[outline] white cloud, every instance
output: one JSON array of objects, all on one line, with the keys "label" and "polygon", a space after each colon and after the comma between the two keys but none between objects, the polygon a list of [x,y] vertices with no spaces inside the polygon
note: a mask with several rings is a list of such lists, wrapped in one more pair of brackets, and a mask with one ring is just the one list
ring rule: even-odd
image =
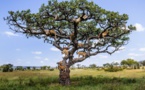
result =
[{"label": "white cloud", "polygon": [[22,49],[17,48],[16,51],[20,51]]},{"label": "white cloud", "polygon": [[116,51],[115,53],[120,53],[120,51]]},{"label": "white cloud", "polygon": [[50,49],[50,50],[55,51],[60,51],[60,50],[54,47],[53,47],[51,48]]},{"label": "white cloud", "polygon": [[135,51],[137,49],[135,48],[131,48],[130,51]]},{"label": "white cloud", "polygon": [[99,58],[104,58],[104,59],[109,57],[104,55],[99,55]]},{"label": "white cloud", "polygon": [[138,54],[132,53],[127,54],[130,56],[138,56]]},{"label": "white cloud", "polygon": [[142,54],[130,53],[128,55],[133,57],[142,56]]},{"label": "white cloud", "polygon": [[41,61],[39,62],[43,64],[44,62],[45,61]]},{"label": "white cloud", "polygon": [[39,55],[43,53],[40,51],[36,51],[31,53],[35,54]]},{"label": "white cloud", "polygon": [[133,57],[128,57],[131,59],[136,59]]},{"label": "white cloud", "polygon": [[10,37],[11,36],[18,36],[18,35],[12,32],[8,31],[7,31],[5,32],[4,33],[4,34]]},{"label": "white cloud", "polygon": [[41,57],[37,56],[33,57],[36,59],[41,59]]},{"label": "white cloud", "polygon": [[140,48],[139,51],[145,51],[145,48]]},{"label": "white cloud", "polygon": [[144,28],[141,24],[137,23],[135,24],[136,30],[140,32],[140,31],[144,31],[145,30],[145,26]]},{"label": "white cloud", "polygon": [[50,60],[48,58],[44,58],[45,62],[46,61]]}]

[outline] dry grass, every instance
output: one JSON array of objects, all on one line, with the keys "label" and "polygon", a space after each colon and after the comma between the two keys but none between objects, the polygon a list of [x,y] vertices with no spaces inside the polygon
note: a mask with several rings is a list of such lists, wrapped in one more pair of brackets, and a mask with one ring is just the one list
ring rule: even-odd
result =
[{"label": "dry grass", "polygon": [[72,70],[71,75],[72,76],[80,76],[87,75],[98,76],[98,75],[110,77],[125,77],[129,78],[127,77],[132,78],[136,78],[145,77],[145,70],[141,69],[131,70],[126,70],[115,72],[105,72],[104,70],[98,71],[99,70],[86,69],[88,70],[80,69],[75,69],[77,70]]},{"label": "dry grass", "polygon": [[[139,69],[141,70],[125,70],[117,72],[108,72],[102,71],[104,70],[99,71],[95,69],[74,69],[76,70],[71,70],[71,79],[72,83],[71,86],[67,87],[62,86],[59,84],[58,83],[58,78],[59,72],[58,70],[50,71],[46,70],[34,71],[23,71],[5,72],[0,72],[0,90],[145,90],[145,79],[144,81],[145,75],[145,70]],[[123,77],[125,78],[122,78]]]},{"label": "dry grass", "polygon": [[58,70],[50,71],[45,70],[35,71],[29,71],[25,70],[27,71],[20,71],[6,72],[0,72],[0,78],[14,79],[16,79],[20,77],[27,78],[41,77],[47,77],[58,76],[58,72],[59,74]]},{"label": "dry grass", "polygon": [[[100,75],[100,76],[115,77],[121,77],[134,78],[138,78],[145,77],[145,70],[141,69],[131,70],[125,70],[117,72],[106,72],[103,70],[99,71],[94,69],[75,69],[70,71],[72,72],[70,73],[71,77],[75,77],[88,75],[95,76],[93,77]],[[4,72],[0,72],[0,78],[15,79],[19,78],[20,77],[31,77],[29,78],[34,77],[58,77],[59,73],[59,71],[58,70],[50,71],[45,70],[41,70],[39,71],[20,71],[8,72],[2,73]]]}]

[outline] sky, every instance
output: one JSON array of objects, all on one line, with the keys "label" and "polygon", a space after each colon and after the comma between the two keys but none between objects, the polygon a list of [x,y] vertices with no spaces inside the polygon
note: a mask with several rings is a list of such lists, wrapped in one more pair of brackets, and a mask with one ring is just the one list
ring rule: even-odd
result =
[{"label": "sky", "polygon": [[[42,4],[45,3],[47,4],[48,0],[0,0],[0,65],[11,63],[15,66],[41,66],[45,65],[55,67],[57,62],[63,59],[60,51],[51,45],[47,43],[46,43],[41,39],[33,38],[35,37],[26,38],[25,35],[16,33],[9,29],[9,27],[6,23],[3,18],[7,16],[8,16],[8,11],[26,10],[29,9],[33,12],[38,12],[39,9]],[[74,64],[76,65],[79,64],[88,66],[91,64],[96,64],[97,66],[101,66],[106,63],[119,62],[126,59],[131,58],[137,61],[145,60],[145,39],[144,41],[145,35],[145,10],[144,12],[145,4],[144,6],[145,0],[89,0],[94,2],[101,7],[107,10],[119,12],[121,14],[125,13],[129,15],[128,25],[132,24],[132,25],[136,26],[137,30],[133,32],[129,35],[130,39],[129,43],[127,45],[123,46],[121,51],[117,51],[117,52],[111,55],[105,54],[99,54],[95,56],[89,58],[82,62]],[[58,0],[61,1],[63,0]]]}]

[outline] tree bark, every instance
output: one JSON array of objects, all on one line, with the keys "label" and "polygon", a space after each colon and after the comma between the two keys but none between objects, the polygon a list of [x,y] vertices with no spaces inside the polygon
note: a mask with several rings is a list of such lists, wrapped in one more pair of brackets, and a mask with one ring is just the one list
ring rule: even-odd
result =
[{"label": "tree bark", "polygon": [[70,85],[71,84],[70,77],[70,71],[68,66],[67,65],[65,70],[58,70],[60,71],[59,78],[59,83],[62,85]]}]

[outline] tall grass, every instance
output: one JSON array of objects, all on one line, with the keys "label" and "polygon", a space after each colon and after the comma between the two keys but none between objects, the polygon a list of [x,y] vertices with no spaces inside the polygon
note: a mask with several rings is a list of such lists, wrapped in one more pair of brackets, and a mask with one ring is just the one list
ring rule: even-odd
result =
[{"label": "tall grass", "polygon": [[[92,70],[91,72],[89,70],[82,70],[82,72],[78,72],[82,74],[82,75],[74,73],[79,71],[72,71],[71,78],[71,85],[69,86],[62,86],[59,84],[58,83],[58,76],[56,72],[54,71],[48,72],[50,71],[41,71],[35,72],[31,71],[21,72],[3,73],[0,73],[0,90],[145,90],[145,77],[141,76],[141,77],[121,77],[115,76],[117,77],[111,76],[110,75],[111,73],[107,72],[106,74],[110,74],[107,76],[106,76],[95,70]],[[94,73],[92,72],[97,72],[100,74],[90,75],[89,75],[90,73]],[[5,74],[9,74],[10,75],[3,76],[1,76]],[[134,73],[137,73],[139,71],[134,71]],[[122,71],[118,73],[125,73]],[[89,74],[88,73],[86,72],[90,72]],[[26,73],[25,74],[25,75],[22,74]],[[83,73],[87,73],[87,74],[85,74]],[[72,75],[75,74],[74,76]]]},{"label": "tall grass", "polygon": [[58,78],[56,77],[45,77],[25,78],[19,78],[14,80],[10,80],[2,78],[0,80],[0,90],[145,90],[145,79],[141,78],[121,78],[113,77],[114,78],[109,77],[99,76],[101,75],[95,77],[91,76],[84,76],[72,77],[71,80],[72,81],[71,86],[62,86],[58,84]]}]

